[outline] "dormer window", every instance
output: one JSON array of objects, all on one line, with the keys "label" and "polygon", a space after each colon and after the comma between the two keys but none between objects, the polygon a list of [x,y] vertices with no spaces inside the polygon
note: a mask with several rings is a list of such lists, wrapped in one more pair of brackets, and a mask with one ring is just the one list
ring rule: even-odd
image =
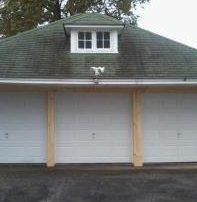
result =
[{"label": "dormer window", "polygon": [[71,35],[71,53],[118,53],[118,31],[116,30],[112,30],[105,28],[98,28],[94,29],[88,28],[81,29],[83,28],[76,28],[70,31]]},{"label": "dormer window", "polygon": [[81,54],[100,53],[113,54],[118,53],[118,42],[119,38],[118,36],[122,31],[124,27],[124,23],[114,18],[104,15],[96,13],[85,13],[78,17],[71,17],[70,20],[69,19],[67,23],[64,23],[64,30],[66,34],[66,35],[70,35],[70,52],[73,53],[83,53]]},{"label": "dormer window", "polygon": [[78,32],[78,49],[90,49],[94,50],[99,49],[110,49],[110,32]]},{"label": "dormer window", "polygon": [[79,32],[78,35],[78,48],[81,49],[92,49],[92,33],[90,32]]},{"label": "dormer window", "polygon": [[116,30],[112,30],[105,28],[95,28],[97,29],[86,28],[82,29],[80,26],[80,28],[76,28],[71,30],[70,32],[71,36],[71,53],[118,53],[118,31]]},{"label": "dormer window", "polygon": [[110,46],[110,32],[97,32],[97,47],[98,49],[103,48],[108,48],[109,50]]}]

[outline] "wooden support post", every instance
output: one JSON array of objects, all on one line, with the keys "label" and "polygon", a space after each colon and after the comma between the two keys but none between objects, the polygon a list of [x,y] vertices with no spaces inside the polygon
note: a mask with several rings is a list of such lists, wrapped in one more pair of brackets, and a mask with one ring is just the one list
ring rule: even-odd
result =
[{"label": "wooden support post", "polygon": [[132,115],[133,123],[133,135],[133,163],[135,167],[142,167],[143,165],[143,148],[142,137],[141,120],[141,100],[142,96],[140,90],[137,89],[133,91],[133,110],[132,108],[133,116]]},{"label": "wooden support post", "polygon": [[48,105],[47,103],[47,167],[54,167],[55,165],[55,92],[51,91],[52,92],[48,92],[47,101]]}]

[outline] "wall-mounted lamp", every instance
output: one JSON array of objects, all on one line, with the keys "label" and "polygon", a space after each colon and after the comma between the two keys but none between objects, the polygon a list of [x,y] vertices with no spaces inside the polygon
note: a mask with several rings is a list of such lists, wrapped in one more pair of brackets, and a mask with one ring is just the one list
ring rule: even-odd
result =
[{"label": "wall-mounted lamp", "polygon": [[105,67],[92,67],[89,69],[93,70],[94,73],[93,80],[95,84],[99,84],[99,78],[101,77],[105,70]]}]

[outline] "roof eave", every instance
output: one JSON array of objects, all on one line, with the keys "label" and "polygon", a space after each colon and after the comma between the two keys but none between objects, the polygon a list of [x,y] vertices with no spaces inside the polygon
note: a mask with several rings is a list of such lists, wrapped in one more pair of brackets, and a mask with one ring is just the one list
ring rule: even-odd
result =
[{"label": "roof eave", "polygon": [[89,29],[94,30],[95,28],[95,30],[99,29],[110,30],[114,30],[121,31],[124,27],[124,25],[70,25],[64,24],[64,26],[68,33],[69,32],[72,30],[91,30]]},{"label": "roof eave", "polygon": [[30,85],[35,86],[33,85],[44,86],[73,86],[79,87],[82,86],[94,86],[96,85],[102,87],[115,87],[119,86],[119,87],[140,86],[155,86],[153,87],[160,86],[197,86],[197,79],[184,80],[182,79],[99,79],[97,84],[93,79],[0,79],[0,85]]}]

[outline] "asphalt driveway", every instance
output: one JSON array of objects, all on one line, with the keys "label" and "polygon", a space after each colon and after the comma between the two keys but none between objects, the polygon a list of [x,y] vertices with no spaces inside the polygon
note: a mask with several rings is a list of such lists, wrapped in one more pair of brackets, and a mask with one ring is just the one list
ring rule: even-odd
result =
[{"label": "asphalt driveway", "polygon": [[93,170],[89,171],[73,170],[61,169],[49,170],[45,168],[12,168],[0,167],[0,201],[3,202],[101,202],[179,202],[197,202],[197,170],[124,170],[120,171],[116,170],[112,171]]}]

